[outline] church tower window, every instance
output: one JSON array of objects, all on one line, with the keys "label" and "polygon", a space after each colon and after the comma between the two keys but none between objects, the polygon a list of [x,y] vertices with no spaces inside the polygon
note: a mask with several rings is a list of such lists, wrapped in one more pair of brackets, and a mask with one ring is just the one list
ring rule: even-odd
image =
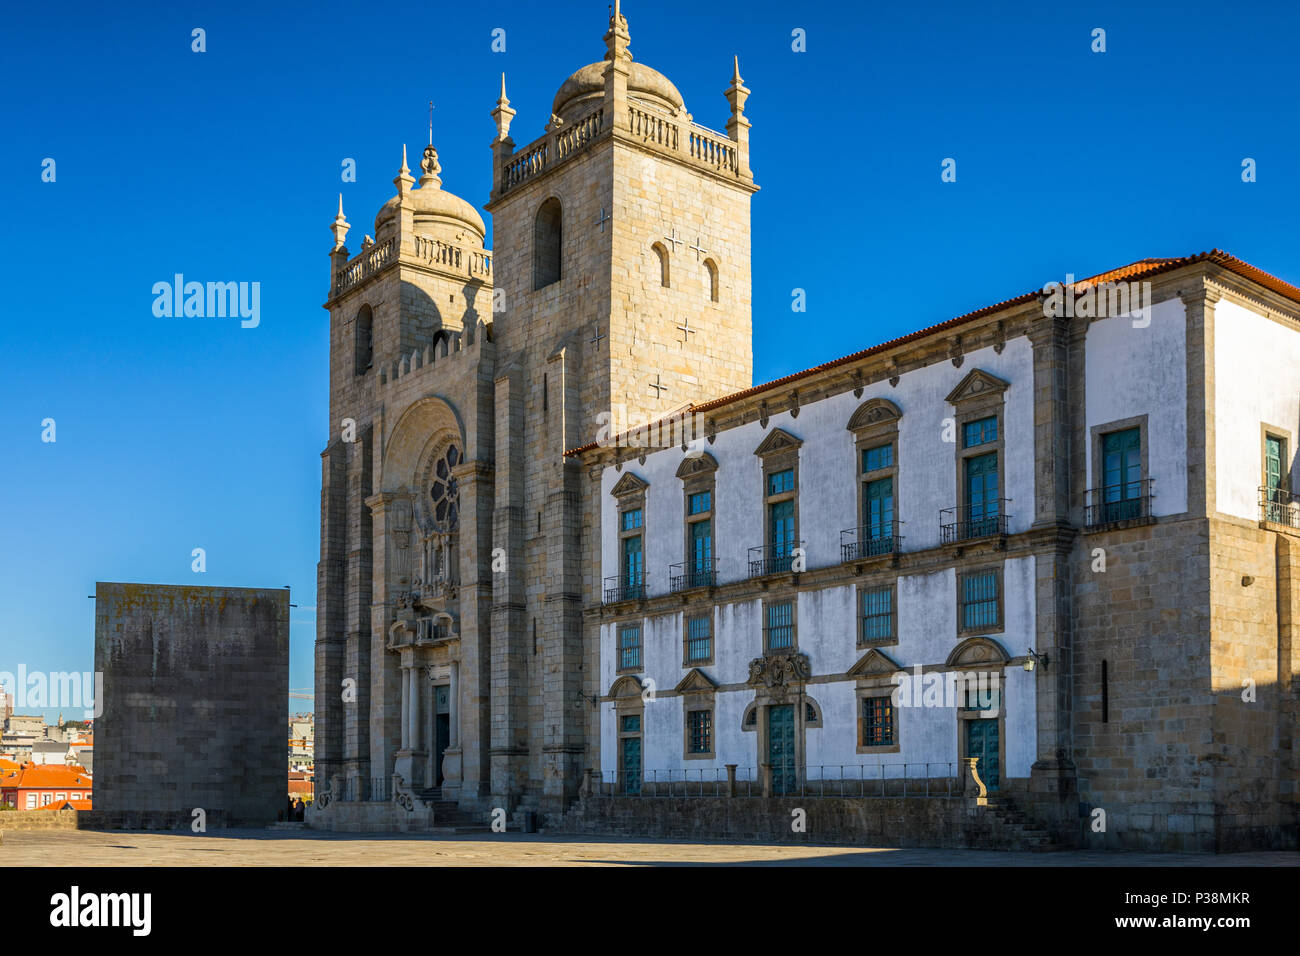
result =
[{"label": "church tower window", "polygon": [[704,259],[704,266],[706,273],[706,283],[710,301],[715,303],[719,301],[719,277],[718,268],[715,262],[711,259]]},{"label": "church tower window", "polygon": [[551,197],[541,204],[537,212],[534,231],[534,290],[540,289],[559,280],[561,275],[562,215],[560,202],[557,198]]},{"label": "church tower window", "polygon": [[370,305],[363,305],[358,313],[355,321],[354,338],[354,370],[356,375],[363,375],[371,367],[373,359],[373,324],[372,311]]},{"label": "church tower window", "polygon": [[670,266],[668,253],[665,247],[660,243],[656,241],[651,247],[657,258],[659,267],[660,277],[660,285],[665,288],[670,287]]}]

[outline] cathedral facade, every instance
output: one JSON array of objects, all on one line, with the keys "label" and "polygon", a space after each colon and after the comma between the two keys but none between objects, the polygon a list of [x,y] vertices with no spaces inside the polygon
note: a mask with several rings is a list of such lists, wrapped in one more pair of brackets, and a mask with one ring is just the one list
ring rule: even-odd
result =
[{"label": "cathedral facade", "polygon": [[418,184],[405,163],[359,254],[349,254],[341,208],[331,255],[330,441],[322,456],[322,534],[318,589],[315,826],[393,828],[535,811],[546,821],[574,820],[574,804],[689,791],[705,799],[747,794],[939,793],[1015,803],[1061,843],[1205,850],[1296,845],[1299,765],[1294,744],[1300,669],[1293,648],[1300,617],[1300,517],[1293,452],[1300,437],[1300,290],[1222,252],[1146,261],[1009,300],[771,383],[752,385],[749,203],[753,192],[745,86],[733,61],[724,134],[697,123],[670,80],[630,57],[628,23],[615,6],[602,60],[579,69],[559,86],[543,136],[517,148],[504,81],[494,114],[491,252],[478,211],[443,188],[436,149],[425,149]]}]

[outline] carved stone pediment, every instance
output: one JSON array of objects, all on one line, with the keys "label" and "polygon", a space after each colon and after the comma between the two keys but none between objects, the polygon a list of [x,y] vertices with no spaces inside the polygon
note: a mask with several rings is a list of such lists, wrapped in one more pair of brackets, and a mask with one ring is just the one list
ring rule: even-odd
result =
[{"label": "carved stone pediment", "polygon": [[676,692],[684,694],[713,693],[717,687],[717,683],[710,678],[698,668],[693,668],[679,683],[675,688]]},{"label": "carved stone pediment", "polygon": [[1003,391],[1008,388],[1010,383],[980,369],[973,369],[946,398],[947,403],[954,405],[976,398],[983,398]]},{"label": "carved stone pediment", "polygon": [[811,678],[811,667],[808,655],[801,653],[792,654],[770,654],[750,661],[748,684],[757,688],[765,690],[772,698],[781,699],[796,684]]},{"label": "carved stone pediment", "polygon": [[630,471],[621,477],[611,490],[611,496],[622,497],[626,495],[641,493],[648,487],[648,483]]},{"label": "carved stone pediment", "polygon": [[802,445],[802,441],[780,427],[774,429],[769,433],[755,450],[754,454],[761,457],[771,454],[798,449]]},{"label": "carved stone pediment", "polygon": [[953,667],[1004,666],[1011,658],[998,642],[986,637],[973,637],[964,641],[955,648],[946,661],[946,666]]},{"label": "carved stone pediment", "polygon": [[859,659],[847,673],[850,678],[869,678],[887,676],[904,669],[888,655],[878,649],[871,649]]}]

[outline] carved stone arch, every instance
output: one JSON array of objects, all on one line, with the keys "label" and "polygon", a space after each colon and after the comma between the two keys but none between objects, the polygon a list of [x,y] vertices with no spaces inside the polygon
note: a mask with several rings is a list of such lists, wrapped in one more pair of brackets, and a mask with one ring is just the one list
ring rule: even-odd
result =
[{"label": "carved stone arch", "polygon": [[538,206],[534,224],[533,262],[534,270],[534,290],[540,289],[561,279],[562,263],[563,217],[561,200],[555,196],[550,196]]},{"label": "carved stone arch", "polygon": [[848,423],[847,428],[852,431],[858,431],[864,428],[882,425],[896,424],[902,416],[902,412],[896,404],[884,398],[872,398],[863,403],[855,410]]},{"label": "carved stone arch", "polygon": [[749,703],[742,714],[741,723],[741,728],[742,732],[757,732],[758,728],[758,702],[755,700]]},{"label": "carved stone arch", "polygon": [[997,666],[1005,666],[1011,658],[997,641],[984,637],[972,637],[958,644],[950,654],[945,663],[949,668],[957,668]]},{"label": "carved stone arch", "polygon": [[465,447],[465,432],[458,414],[450,403],[440,397],[434,396],[416,401],[403,412],[386,444],[379,484],[381,491],[388,492],[407,491],[418,484],[418,471],[432,439],[439,437],[458,440],[466,458],[473,458],[471,451]]},{"label": "carved stone arch", "polygon": [[709,300],[715,303],[719,301],[719,269],[716,260],[711,257],[704,259],[703,264],[705,271],[705,276],[706,290],[709,296]]},{"label": "carved stone arch", "polygon": [[634,698],[639,702],[645,687],[637,675],[621,675],[611,685],[607,696],[616,701],[624,701]]},{"label": "carved stone arch", "polygon": [[710,453],[704,452],[698,455],[685,457],[676,472],[676,477],[683,480],[699,477],[718,471],[718,461]]},{"label": "carved stone arch", "polygon": [[659,242],[654,242],[650,248],[655,255],[659,268],[659,277],[661,287],[670,288],[670,261],[668,251],[663,244]]},{"label": "carved stone arch", "polygon": [[803,719],[803,724],[806,729],[819,729],[823,726],[822,709],[818,701],[814,698],[805,693],[803,697],[804,712]]}]

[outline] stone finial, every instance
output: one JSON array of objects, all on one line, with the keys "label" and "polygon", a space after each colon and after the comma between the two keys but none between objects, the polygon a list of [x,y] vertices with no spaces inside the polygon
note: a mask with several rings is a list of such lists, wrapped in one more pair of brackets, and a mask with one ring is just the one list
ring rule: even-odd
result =
[{"label": "stone finial", "polygon": [[334,247],[336,250],[344,247],[346,236],[350,227],[344,215],[342,203],[342,197],[340,192],[339,197],[338,213],[330,227],[334,237],[335,243]]},{"label": "stone finial", "polygon": [[423,174],[419,181],[420,188],[440,188],[441,180],[438,175],[441,169],[436,149],[431,143],[424,151],[421,166]]},{"label": "stone finial", "polygon": [[733,76],[730,86],[723,92],[730,105],[731,115],[726,126],[728,136],[736,145],[737,171],[742,178],[752,179],[752,171],[749,166],[749,132],[752,124],[744,115],[745,104],[751,91],[744,86],[739,70],[738,55],[733,57]]},{"label": "stone finial", "polygon": [[510,107],[506,92],[505,73],[501,74],[501,88],[500,95],[495,108],[491,113],[497,125],[498,141],[503,141],[509,138],[509,130],[512,119],[516,115],[516,111]]},{"label": "stone finial", "polygon": [[402,162],[398,175],[393,181],[398,190],[398,194],[403,197],[408,193],[415,181],[411,175],[407,163],[407,154],[406,145],[403,143]]},{"label": "stone finial", "polygon": [[615,0],[613,11],[609,23],[609,28],[604,38],[607,48],[606,60],[616,61],[633,59],[629,50],[630,42],[630,36],[627,19],[621,13],[620,0]]},{"label": "stone finial", "polygon": [[724,93],[731,107],[732,117],[738,117],[743,115],[746,101],[751,91],[744,86],[739,70],[737,54],[733,58],[733,76],[730,85]]}]

